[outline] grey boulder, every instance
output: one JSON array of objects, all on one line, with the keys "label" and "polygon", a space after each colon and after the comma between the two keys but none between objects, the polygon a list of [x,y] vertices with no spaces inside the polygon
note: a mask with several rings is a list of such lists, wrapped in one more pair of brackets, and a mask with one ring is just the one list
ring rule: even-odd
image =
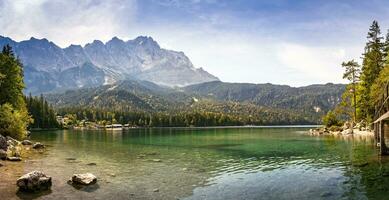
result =
[{"label": "grey boulder", "polygon": [[33,147],[35,149],[41,149],[45,147],[44,145],[38,142],[34,144]]},{"label": "grey boulder", "polygon": [[7,160],[12,161],[22,161],[22,159],[20,157],[12,156],[11,157],[7,157]]},{"label": "grey boulder", "polygon": [[22,143],[24,145],[32,145],[33,143],[29,140],[23,140]]},{"label": "grey boulder", "polygon": [[90,173],[87,173],[83,174],[74,174],[71,179],[71,182],[75,184],[88,185],[93,184],[97,182],[97,177]]},{"label": "grey boulder", "polygon": [[46,190],[50,188],[52,184],[51,177],[45,175],[43,172],[39,171],[33,171],[20,177],[17,181],[17,183],[16,183],[20,190],[27,191],[33,192],[37,191]]}]

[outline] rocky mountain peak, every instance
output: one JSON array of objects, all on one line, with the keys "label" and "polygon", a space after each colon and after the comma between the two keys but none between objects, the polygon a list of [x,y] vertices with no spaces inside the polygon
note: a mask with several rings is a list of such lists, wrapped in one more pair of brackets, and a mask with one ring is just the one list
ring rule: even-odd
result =
[{"label": "rocky mountain peak", "polygon": [[[10,44],[25,66],[30,69],[25,71],[25,80],[27,87],[27,92],[32,91],[34,93],[54,91],[65,88],[70,89],[73,87],[88,87],[108,84],[123,80],[134,79],[149,81],[166,86],[183,86],[217,80],[217,78],[205,71],[195,68],[188,57],[184,53],[161,48],[157,42],[150,36],[140,36],[132,40],[124,41],[115,36],[105,44],[101,40],[96,40],[83,46],[77,45],[71,45],[65,48],[60,48],[54,43],[44,38],[38,39],[33,37],[28,40],[16,42],[9,38],[4,37],[0,37],[0,45]],[[91,67],[85,68],[85,64]],[[40,88],[33,88],[38,85]]]}]

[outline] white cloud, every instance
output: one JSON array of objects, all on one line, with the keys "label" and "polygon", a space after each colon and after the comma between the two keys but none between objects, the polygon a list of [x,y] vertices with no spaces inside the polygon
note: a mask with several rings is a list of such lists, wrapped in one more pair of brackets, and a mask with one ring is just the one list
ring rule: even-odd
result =
[{"label": "white cloud", "polygon": [[26,39],[32,36],[40,38],[44,37],[53,41],[62,46],[68,45],[71,43],[84,43],[96,38],[105,40],[109,39],[113,36],[122,34],[128,30],[135,21],[136,7],[134,0],[123,0],[101,1],[85,0],[87,1],[71,0],[64,1],[60,0],[31,0],[27,1],[21,0],[4,0],[0,7],[0,34],[14,38],[12,39],[21,40]]},{"label": "white cloud", "polygon": [[[140,14],[136,0],[113,0],[109,1],[101,0],[0,0],[0,35],[8,36],[16,40],[24,40],[32,36],[40,38],[44,37],[64,47],[70,44],[84,44],[95,39],[106,41],[115,36],[125,39],[131,39],[139,35],[149,35],[153,37],[165,48],[182,51],[191,59],[195,66],[204,68],[224,81],[261,83],[268,82],[298,86],[315,83],[342,82],[341,76],[342,70],[339,64],[343,61],[360,57],[361,46],[357,46],[351,41],[344,40],[350,37],[346,34],[338,35],[335,41],[344,41],[340,44],[334,41],[331,35],[326,42],[317,42],[318,38],[325,38],[320,30],[322,26],[320,19],[312,24],[291,23],[286,27],[272,23],[271,19],[266,17],[249,20],[240,18],[230,13],[221,11],[209,13],[196,12],[195,19],[190,18],[182,21],[171,18],[159,18],[159,13],[150,13],[149,21],[139,18]],[[183,1],[170,1],[159,1],[184,8]],[[290,37],[290,33],[302,32],[306,35],[297,39]],[[319,46],[308,46],[306,41],[315,41]],[[187,7],[191,8],[200,1],[192,0]],[[326,29],[333,31],[333,23],[326,23]],[[207,2],[216,2],[216,0],[207,0]]]},{"label": "white cloud", "polygon": [[329,47],[318,47],[306,46],[298,44],[288,43],[280,44],[276,53],[279,60],[283,66],[291,68],[304,75],[304,76],[313,78],[317,80],[317,82],[344,82],[342,79],[342,74],[343,70],[341,67],[341,63],[346,60],[358,58],[357,52],[353,50],[358,48],[358,47],[346,49],[342,47],[331,46]]}]

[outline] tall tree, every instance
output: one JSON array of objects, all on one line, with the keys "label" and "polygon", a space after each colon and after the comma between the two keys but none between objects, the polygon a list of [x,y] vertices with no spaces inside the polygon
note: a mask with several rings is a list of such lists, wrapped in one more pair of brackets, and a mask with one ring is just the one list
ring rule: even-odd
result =
[{"label": "tall tree", "polygon": [[11,47],[9,45],[5,45],[0,55],[0,73],[2,76],[0,91],[0,114],[1,112],[0,121],[0,134],[14,136],[12,137],[22,138],[25,136],[27,127],[31,119],[28,114],[24,97],[23,92],[24,87],[22,66],[18,59],[15,57]]},{"label": "tall tree", "polygon": [[365,47],[365,52],[363,55],[363,60],[362,71],[360,79],[361,79],[360,90],[360,97],[361,111],[360,115],[366,119],[371,120],[374,113],[374,106],[371,102],[371,99],[370,95],[371,87],[377,77],[378,77],[380,72],[383,67],[384,57],[383,50],[384,46],[382,40],[380,28],[377,21],[373,21],[372,25],[370,27],[367,38],[368,40]]},{"label": "tall tree", "polygon": [[386,34],[384,43],[383,44],[383,58],[385,63],[387,63],[388,59],[389,45],[389,29],[388,29]]},{"label": "tall tree", "polygon": [[345,91],[347,92],[351,92],[353,95],[353,100],[352,104],[354,108],[354,123],[357,119],[357,100],[356,87],[359,80],[360,68],[361,68],[359,64],[356,61],[352,60],[351,61],[345,62],[342,63],[342,67],[346,68],[345,69],[345,71],[343,75],[343,79],[346,79],[350,81],[352,91]]}]

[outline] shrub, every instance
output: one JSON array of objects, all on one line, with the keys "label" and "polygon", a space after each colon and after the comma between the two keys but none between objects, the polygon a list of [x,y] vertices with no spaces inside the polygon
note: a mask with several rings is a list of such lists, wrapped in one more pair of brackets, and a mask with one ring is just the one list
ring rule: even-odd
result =
[{"label": "shrub", "polygon": [[26,136],[26,131],[27,127],[31,120],[31,119],[26,110],[15,110],[10,104],[6,103],[0,106],[0,134],[4,136],[10,136],[14,138],[21,139],[25,138]]},{"label": "shrub", "polygon": [[322,120],[324,125],[327,127],[337,126],[341,126],[342,124],[342,122],[340,121],[335,113],[336,112],[330,111],[323,117],[323,119]]}]

